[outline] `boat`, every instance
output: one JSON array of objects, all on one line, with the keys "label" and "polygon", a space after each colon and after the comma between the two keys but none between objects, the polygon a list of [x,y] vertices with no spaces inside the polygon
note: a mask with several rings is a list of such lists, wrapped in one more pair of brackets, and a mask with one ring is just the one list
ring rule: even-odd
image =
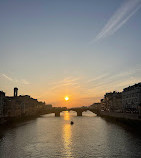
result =
[{"label": "boat", "polygon": [[69,123],[72,125],[75,123],[72,121]]}]

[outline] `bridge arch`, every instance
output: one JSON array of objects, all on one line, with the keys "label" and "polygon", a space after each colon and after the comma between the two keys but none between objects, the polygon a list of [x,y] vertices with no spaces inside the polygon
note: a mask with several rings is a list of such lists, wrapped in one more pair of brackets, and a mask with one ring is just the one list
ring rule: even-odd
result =
[{"label": "bridge arch", "polygon": [[55,113],[55,114],[56,117],[60,117],[60,113],[64,111],[75,111],[77,114],[77,116],[82,116],[82,113],[88,111],[92,112],[98,115],[99,115],[99,110],[97,109],[86,107],[79,107],[77,108],[69,108],[71,109],[63,108],[52,108],[52,110],[48,113]]},{"label": "bridge arch", "polygon": [[99,114],[99,110],[91,108],[87,108],[83,107],[85,108],[81,107],[83,108],[79,107],[81,108],[72,108],[68,110],[71,111],[75,111],[77,114],[77,116],[82,116],[82,113],[88,111],[89,111],[97,115]]}]

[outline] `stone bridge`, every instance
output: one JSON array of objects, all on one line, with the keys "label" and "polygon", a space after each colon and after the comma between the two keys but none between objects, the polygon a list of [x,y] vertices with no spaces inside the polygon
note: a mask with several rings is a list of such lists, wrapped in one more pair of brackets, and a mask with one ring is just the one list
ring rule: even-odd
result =
[{"label": "stone bridge", "polygon": [[79,107],[75,108],[71,108],[67,110],[70,111],[75,111],[77,114],[77,116],[82,116],[82,113],[88,111],[90,111],[98,115],[99,115],[99,110],[95,108],[87,107]]},{"label": "stone bridge", "polygon": [[61,112],[66,111],[75,111],[77,114],[77,116],[82,116],[82,113],[86,111],[90,111],[98,115],[99,115],[100,112],[99,109],[95,108],[87,107],[82,107],[72,108],[68,108],[68,109],[64,107],[65,108],[57,107],[53,107],[51,111],[48,113],[55,113],[55,116],[58,117],[59,117]]},{"label": "stone bridge", "polygon": [[51,113],[55,113],[55,117],[59,117],[61,112],[66,111],[67,111],[67,108],[66,107],[60,108],[62,107],[54,107],[48,112]]}]

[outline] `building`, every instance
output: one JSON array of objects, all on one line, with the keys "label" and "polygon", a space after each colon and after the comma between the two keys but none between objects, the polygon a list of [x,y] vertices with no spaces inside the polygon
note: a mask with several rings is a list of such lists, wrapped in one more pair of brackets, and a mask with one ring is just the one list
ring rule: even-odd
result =
[{"label": "building", "polygon": [[52,104],[46,104],[47,109],[48,108],[52,108]]},{"label": "building", "polygon": [[141,105],[141,83],[139,83],[132,86],[130,86],[128,87],[123,89],[122,96],[122,102],[123,108],[125,112],[139,112],[139,108]]},{"label": "building", "polygon": [[28,95],[19,95],[18,97],[18,88],[14,88],[14,96],[8,97],[10,96],[6,96],[5,99],[4,113],[5,117],[12,118],[17,118],[25,116],[33,116],[41,114],[44,114],[53,107],[52,106],[51,104],[47,105],[46,106],[45,102],[41,102],[40,100],[40,102],[36,99],[33,98]]},{"label": "building", "polygon": [[102,111],[106,111],[107,107],[106,109],[106,104],[105,99],[101,99],[100,102],[100,110]]},{"label": "building", "polygon": [[0,117],[3,117],[4,103],[5,97],[5,93],[2,91],[0,91]]},{"label": "building", "polygon": [[34,99],[27,95],[23,95],[22,97],[21,95],[17,97],[6,97],[6,106],[7,116],[10,117],[17,117],[28,116],[32,116],[36,115],[39,110],[41,107],[41,103],[38,102],[37,99]]},{"label": "building", "polygon": [[[108,111],[112,111],[121,112],[123,108],[122,107],[122,96],[121,92],[112,91],[114,92],[107,93],[104,95],[104,99],[102,99],[101,103],[104,110]],[[105,105],[105,109],[104,107]]]},{"label": "building", "polygon": [[101,109],[101,103],[94,103],[88,107],[91,107],[89,108],[96,109]]}]

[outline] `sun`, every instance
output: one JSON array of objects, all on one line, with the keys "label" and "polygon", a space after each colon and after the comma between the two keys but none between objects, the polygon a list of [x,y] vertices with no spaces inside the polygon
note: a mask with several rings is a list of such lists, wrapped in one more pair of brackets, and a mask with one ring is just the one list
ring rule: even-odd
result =
[{"label": "sun", "polygon": [[64,101],[68,101],[69,99],[69,97],[67,95],[64,99],[66,100]]}]

